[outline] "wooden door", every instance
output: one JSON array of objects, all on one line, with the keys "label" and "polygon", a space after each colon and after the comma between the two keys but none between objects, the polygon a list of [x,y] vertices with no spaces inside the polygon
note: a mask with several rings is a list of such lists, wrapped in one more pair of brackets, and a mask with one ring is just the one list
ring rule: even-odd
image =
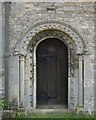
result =
[{"label": "wooden door", "polygon": [[57,105],[66,106],[67,108],[68,98],[68,50],[66,46],[63,42],[59,40],[54,38],[50,38],[45,40],[38,45],[36,53],[37,63],[37,108],[40,107],[42,108],[42,105],[45,109],[47,105],[47,108],[54,108],[54,106],[59,106]]}]

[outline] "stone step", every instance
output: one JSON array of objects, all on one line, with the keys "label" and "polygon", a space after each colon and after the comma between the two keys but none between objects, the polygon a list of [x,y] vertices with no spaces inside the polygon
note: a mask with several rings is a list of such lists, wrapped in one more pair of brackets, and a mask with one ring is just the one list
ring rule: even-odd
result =
[{"label": "stone step", "polygon": [[42,113],[47,113],[45,114],[49,113],[50,115],[50,113],[63,114],[68,113],[70,112],[66,109],[33,109],[29,110],[26,112],[35,114]]}]

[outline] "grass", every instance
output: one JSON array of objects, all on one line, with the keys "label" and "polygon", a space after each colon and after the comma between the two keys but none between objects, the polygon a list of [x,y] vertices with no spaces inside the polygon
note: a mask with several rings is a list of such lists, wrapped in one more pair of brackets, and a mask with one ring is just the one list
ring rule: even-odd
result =
[{"label": "grass", "polygon": [[81,115],[77,114],[79,115],[73,114],[67,114],[69,113],[65,114],[59,114],[53,113],[55,114],[51,113],[44,113],[40,114],[42,113],[38,114],[32,114],[34,113],[26,115],[23,114],[19,115],[18,113],[17,118],[52,118],[50,119],[55,118],[67,118],[65,119],[70,118],[91,118],[89,119],[94,118],[94,115]]},{"label": "grass", "polygon": [[78,120],[96,120],[96,115],[79,114],[71,113],[63,113],[65,114],[61,113],[28,113],[27,115],[24,113],[16,112],[16,114],[15,118],[6,118],[8,119],[5,118],[1,120],[38,120],[36,119],[50,120],[54,119],[55,120],[55,119],[58,120],[62,119],[63,120],[75,120],[73,119]]}]

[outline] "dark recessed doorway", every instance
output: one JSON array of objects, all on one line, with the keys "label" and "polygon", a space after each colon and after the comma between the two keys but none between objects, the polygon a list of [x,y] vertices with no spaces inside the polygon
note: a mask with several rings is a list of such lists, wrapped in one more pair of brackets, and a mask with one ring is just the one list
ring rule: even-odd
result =
[{"label": "dark recessed doorway", "polygon": [[36,98],[37,104],[36,102],[36,107],[38,108],[42,108],[46,109],[51,108],[64,108],[68,106],[68,51],[67,47],[61,40],[54,38],[49,38],[39,43],[39,44],[37,48],[36,54],[37,68],[37,83]]}]

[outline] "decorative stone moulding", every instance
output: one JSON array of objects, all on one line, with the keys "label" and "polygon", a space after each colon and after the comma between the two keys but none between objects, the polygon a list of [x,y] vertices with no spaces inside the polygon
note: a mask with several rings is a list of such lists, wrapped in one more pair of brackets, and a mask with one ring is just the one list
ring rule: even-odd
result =
[{"label": "decorative stone moulding", "polygon": [[[58,21],[53,20],[49,21],[43,21],[38,23],[33,26],[32,25],[29,29],[29,32],[28,30],[22,39],[21,37],[19,42],[18,40],[15,46],[15,50],[14,53],[18,51],[18,54],[25,54],[27,53],[27,49],[31,41],[33,41],[32,39],[39,33],[44,31],[47,30],[51,30],[55,31],[53,30],[62,31],[60,32],[64,34],[68,37],[69,37],[76,47],[76,52],[77,54],[81,54],[88,51],[87,50],[86,44],[84,40],[80,34],[71,26],[65,23]],[[70,40],[69,43],[67,44],[70,44]]]}]

